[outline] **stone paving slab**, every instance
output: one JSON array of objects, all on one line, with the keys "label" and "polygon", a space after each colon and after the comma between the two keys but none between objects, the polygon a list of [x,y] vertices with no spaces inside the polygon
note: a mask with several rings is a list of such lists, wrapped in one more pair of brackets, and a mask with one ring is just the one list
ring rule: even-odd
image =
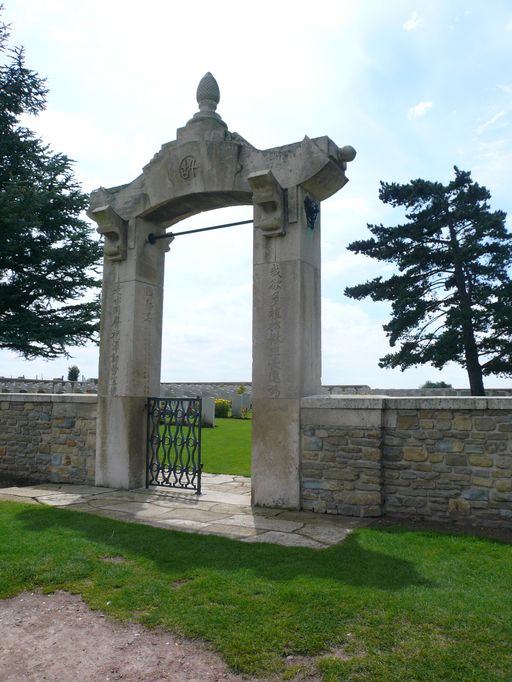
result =
[{"label": "stone paving slab", "polygon": [[246,527],[251,527],[256,529],[273,530],[289,533],[291,533],[302,528],[304,524],[300,523],[283,520],[279,518],[270,518],[258,512],[255,512],[251,515],[236,514],[228,518],[224,522],[224,524]]},{"label": "stone paving slab", "polygon": [[325,549],[326,545],[307,537],[290,533],[275,531],[270,531],[244,539],[242,540],[246,542],[259,542],[282,545],[290,547],[304,547],[318,549]]},{"label": "stone paving slab", "polygon": [[203,534],[212,534],[248,542],[262,542],[294,547],[304,547],[322,549],[343,541],[353,528],[368,525],[369,521],[343,517],[277,509],[251,507],[250,479],[237,476],[217,475],[203,475],[203,493],[199,496],[192,491],[159,487],[122,490],[70,484],[46,484],[0,489],[0,499],[36,503],[82,511],[112,518],[164,528]]},{"label": "stone paving slab", "polygon": [[350,534],[351,530],[350,528],[324,525],[305,524],[302,528],[297,531],[297,534],[314,540],[324,545],[330,545],[342,542]]}]

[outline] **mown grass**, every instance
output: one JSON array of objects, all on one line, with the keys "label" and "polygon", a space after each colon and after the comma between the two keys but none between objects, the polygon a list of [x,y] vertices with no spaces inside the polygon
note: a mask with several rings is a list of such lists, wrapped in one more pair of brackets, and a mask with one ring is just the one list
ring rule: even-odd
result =
[{"label": "mown grass", "polygon": [[251,476],[251,431],[252,423],[251,419],[215,418],[215,428],[202,428],[202,453],[203,471],[209,473]]},{"label": "mown grass", "polygon": [[[316,657],[315,664],[325,681],[378,682],[448,681],[455,682],[501,682],[512,679],[512,546],[495,541],[419,531],[363,529],[353,533],[343,544],[321,551],[266,545],[252,545],[215,537],[180,533],[43,506],[0,503],[0,598],[8,597],[25,590],[66,590],[82,594],[90,605],[120,619],[131,619],[210,642],[235,670],[254,675],[278,674],[287,680],[285,657],[296,655]],[[123,561],[106,561],[110,557],[123,557]]]}]

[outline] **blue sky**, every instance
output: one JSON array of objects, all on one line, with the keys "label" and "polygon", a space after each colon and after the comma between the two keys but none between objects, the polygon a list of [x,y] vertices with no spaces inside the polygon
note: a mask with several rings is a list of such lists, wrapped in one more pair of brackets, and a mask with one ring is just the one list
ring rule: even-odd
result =
[{"label": "blue sky", "polygon": [[[130,182],[197,109],[195,98],[197,83],[207,70],[214,74],[222,91],[218,111],[229,127],[262,149],[328,134],[340,146],[351,144],[359,152],[347,172],[350,183],[322,205],[323,383],[365,383],[375,387],[416,387],[428,380],[442,380],[466,388],[466,371],[454,365],[439,372],[427,365],[404,372],[378,369],[378,359],[390,349],[381,326],[389,319],[387,305],[348,300],[343,294],[344,287],[390,271],[385,266],[346,251],[347,244],[366,235],[366,222],[398,223],[401,216],[378,201],[379,180],[405,182],[417,177],[448,182],[455,166],[472,171],[473,178],[490,189],[493,207],[512,215],[510,172],[512,164],[512,2],[434,1],[319,0],[304,6],[295,2],[209,2],[177,3],[166,0],[44,0],[10,0],[3,17],[12,24],[12,40],[26,47],[27,65],[48,78],[48,111],[26,123],[56,149],[76,160],[76,173],[86,191]],[[167,255],[162,379],[168,381],[249,380],[251,375],[251,324],[252,246],[249,226],[176,239]],[[66,375],[69,364],[77,364],[86,376],[97,377],[97,348],[70,349],[74,358],[27,363],[10,352],[0,351],[0,376],[52,376]],[[202,226],[251,217],[249,207],[199,215],[187,223]],[[510,379],[488,378],[487,387],[510,385]]]}]

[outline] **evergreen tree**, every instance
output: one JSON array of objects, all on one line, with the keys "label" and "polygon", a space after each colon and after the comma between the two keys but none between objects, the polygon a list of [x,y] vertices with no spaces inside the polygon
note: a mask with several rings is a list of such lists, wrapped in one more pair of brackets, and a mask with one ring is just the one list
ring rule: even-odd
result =
[{"label": "evergreen tree", "polygon": [[36,115],[45,108],[46,89],[44,80],[25,66],[24,50],[20,47],[8,48],[9,28],[0,22],[0,348],[14,350],[26,358],[52,358],[67,354],[65,348],[70,345],[82,345],[97,336],[100,296],[84,302],[84,295],[98,285],[97,267],[101,252],[100,244],[91,238],[89,225],[79,217],[89,202],[74,178],[71,161],[63,154],[55,153],[20,122],[20,116],[28,114]]},{"label": "evergreen tree", "polygon": [[69,367],[68,368],[68,377],[67,375],[68,380],[73,382],[78,380],[79,378],[80,371],[78,366],[77,365],[73,365]]},{"label": "evergreen tree", "polygon": [[395,226],[367,225],[374,237],[350,243],[348,249],[394,265],[397,272],[387,279],[378,277],[359,285],[346,288],[344,294],[359,300],[369,296],[373,301],[390,301],[392,305],[391,319],[384,327],[392,347],[399,343],[399,350],[380,359],[379,366],[405,369],[412,366],[430,363],[439,369],[452,360],[466,368],[472,395],[484,395],[483,375],[512,375],[512,284],[509,272],[512,261],[512,238],[505,226],[506,213],[489,209],[490,192],[471,179],[471,174],[455,167],[455,178],[447,185],[418,179],[407,184],[381,183],[379,198],[388,205],[405,208],[407,222]]}]

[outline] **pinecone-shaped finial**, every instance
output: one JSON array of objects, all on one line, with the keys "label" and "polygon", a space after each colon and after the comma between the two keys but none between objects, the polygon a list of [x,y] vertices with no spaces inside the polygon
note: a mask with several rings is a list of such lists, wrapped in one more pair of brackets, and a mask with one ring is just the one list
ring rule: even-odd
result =
[{"label": "pinecone-shaped finial", "polygon": [[227,127],[218,113],[215,112],[220,99],[220,91],[217,82],[211,73],[207,72],[198,85],[196,96],[199,107],[199,111],[194,114],[192,121],[200,119],[214,119],[225,127]]},{"label": "pinecone-shaped finial", "polygon": [[196,96],[200,111],[215,111],[220,100],[220,91],[217,82],[211,73],[208,71],[199,83]]}]

